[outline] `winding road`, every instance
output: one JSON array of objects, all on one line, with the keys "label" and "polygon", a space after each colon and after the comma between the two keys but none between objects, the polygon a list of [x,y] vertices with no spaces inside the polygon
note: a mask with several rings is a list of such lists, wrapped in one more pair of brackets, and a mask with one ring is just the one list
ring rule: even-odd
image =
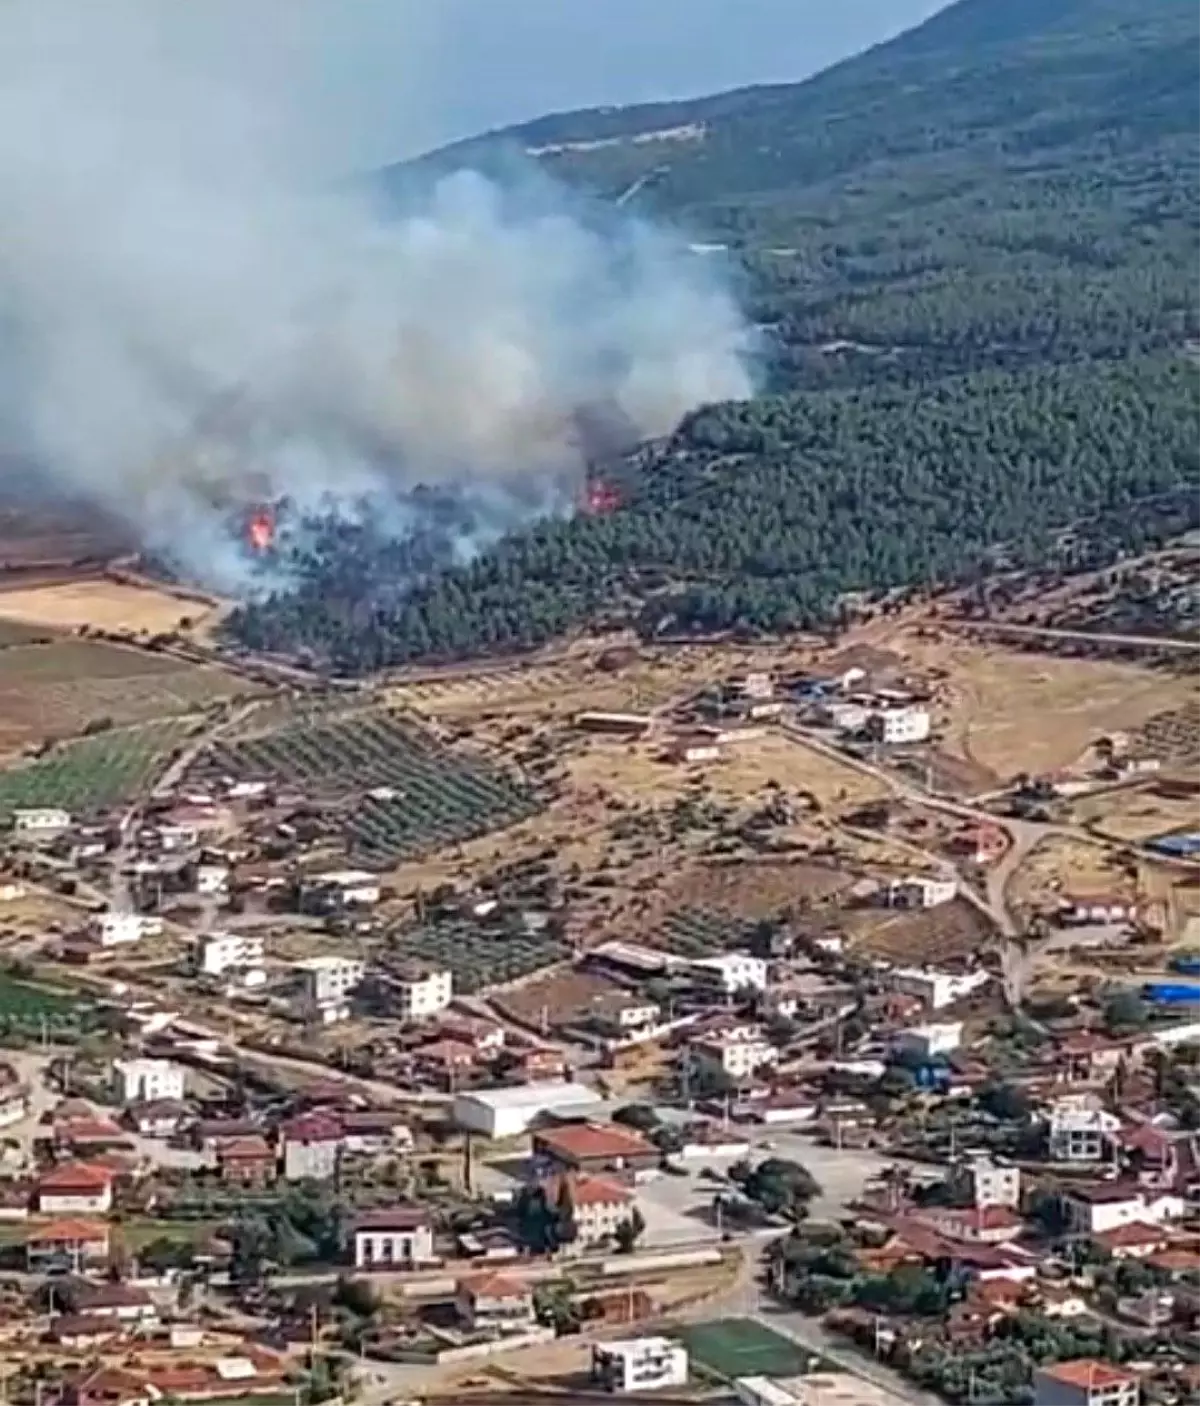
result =
[{"label": "winding road", "polygon": [[936,794],[880,765],[842,750],[820,732],[792,721],[783,721],[779,729],[793,740],[828,759],[882,783],[895,795],[918,806],[998,829],[1006,834],[1009,844],[1002,858],[987,873],[985,891],[981,895],[962,872],[940,855],[925,851],[931,863],[956,873],[962,894],[993,921],[1004,940],[1001,947],[1001,970],[1006,1000],[1014,1007],[1019,1005],[1042,946],[1021,941],[1023,926],[1012,906],[1008,891],[1012,876],[1043,841],[1057,836],[1111,850],[1123,846],[1074,826],[1001,816],[970,801],[961,801]]}]

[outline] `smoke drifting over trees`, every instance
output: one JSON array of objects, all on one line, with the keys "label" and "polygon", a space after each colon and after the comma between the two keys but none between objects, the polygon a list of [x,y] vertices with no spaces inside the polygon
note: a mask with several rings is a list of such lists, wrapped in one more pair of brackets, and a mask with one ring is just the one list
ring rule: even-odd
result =
[{"label": "smoke drifting over trees", "polygon": [[662,434],[699,403],[747,395],[749,332],[733,300],[706,263],[686,255],[666,235],[611,216],[600,224],[534,175],[503,188],[475,173],[458,173],[386,212],[368,190],[303,180],[298,153],[313,119],[296,113],[285,71],[276,86],[234,82],[216,44],[197,58],[168,17],[174,7],[120,0],[96,6],[53,0],[15,0],[0,12],[0,445],[37,462],[46,481],[122,516],[148,547],[168,554],[198,580],[229,589],[247,587],[247,554],[231,528],[231,509],[267,499],[383,514],[403,527],[409,492],[424,483],[491,505],[489,522],[564,506],[580,466],[579,410],[600,405],[640,435]]}]

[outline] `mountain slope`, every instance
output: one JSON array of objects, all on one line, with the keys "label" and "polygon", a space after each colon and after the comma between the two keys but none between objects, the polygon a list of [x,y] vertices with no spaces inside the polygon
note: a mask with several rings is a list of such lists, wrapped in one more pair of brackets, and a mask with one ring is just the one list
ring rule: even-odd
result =
[{"label": "mountain slope", "polygon": [[[610,198],[633,192],[633,204],[674,221],[695,240],[725,243],[745,268],[753,314],[775,330],[780,384],[813,385],[964,371],[984,366],[1175,344],[1197,330],[1192,271],[1196,235],[1197,127],[1200,122],[1199,11],[1185,0],[961,0],[920,27],[800,84],[749,89],[694,101],[552,116],[434,154],[433,167],[500,162],[516,148],[558,175]],[[868,350],[818,351],[830,342],[862,343]],[[896,349],[881,367],[878,351]]]},{"label": "mountain slope", "polygon": [[403,577],[412,552],[343,525],[306,559],[299,589],[241,610],[230,630],[253,648],[298,649],[350,673],[414,659],[522,648],[596,622],[635,622],[650,637],[664,629],[775,630],[835,621],[844,593],[976,579],[1001,555],[1031,565],[1063,566],[1059,528],[1086,520],[1076,548],[1093,563],[1141,547],[1196,519],[1196,377],[1188,343],[1196,337],[1198,11],[1190,0],[963,0],[914,31],[804,82],[643,108],[557,115],[432,155],[415,175],[465,164],[504,166],[515,146],[581,187],[676,221],[692,240],[725,245],[741,271],[752,315],[770,331],[769,393],[748,404],[707,407],[637,463],[623,508],[608,516],[531,524],[464,565],[424,571],[406,596],[374,587]]}]

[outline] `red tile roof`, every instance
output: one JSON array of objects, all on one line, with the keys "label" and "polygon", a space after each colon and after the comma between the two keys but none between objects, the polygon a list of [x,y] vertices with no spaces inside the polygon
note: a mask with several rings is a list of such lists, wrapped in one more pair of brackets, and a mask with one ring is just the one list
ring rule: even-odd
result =
[{"label": "red tile roof", "polygon": [[605,1178],[569,1173],[564,1176],[549,1178],[542,1185],[548,1200],[552,1202],[560,1201],[565,1183],[570,1202],[575,1206],[623,1204],[632,1200],[632,1193],[624,1186]]},{"label": "red tile roof", "polygon": [[326,1113],[314,1112],[296,1117],[285,1123],[282,1130],[285,1141],[303,1143],[337,1142],[341,1140],[343,1129],[339,1119]]},{"label": "red tile roof", "polygon": [[36,1183],[38,1193],[60,1193],[83,1192],[96,1193],[109,1189],[113,1180],[113,1173],[108,1169],[91,1163],[65,1164],[52,1168],[41,1176]]},{"label": "red tile roof", "polygon": [[107,1223],[100,1221],[63,1219],[28,1228],[25,1237],[25,1244],[32,1245],[66,1243],[74,1241],[85,1243],[107,1243],[110,1231]]},{"label": "red tile roof", "polygon": [[260,1135],[235,1137],[221,1141],[217,1148],[218,1159],[222,1161],[259,1160],[274,1160],[274,1154],[266,1140]]},{"label": "red tile roof", "polygon": [[456,1288],[472,1298],[529,1298],[532,1292],[530,1286],[522,1280],[513,1276],[497,1272],[481,1274],[464,1278],[458,1281]]},{"label": "red tile roof", "polygon": [[534,1133],[534,1141],[538,1147],[563,1160],[617,1159],[655,1154],[657,1150],[648,1140],[632,1130],[610,1125],[584,1124],[568,1124],[563,1126],[541,1130]]},{"label": "red tile roof", "polygon": [[1145,1222],[1134,1221],[1107,1231],[1097,1233],[1093,1238],[1098,1243],[1111,1250],[1165,1244],[1170,1238],[1162,1227]]},{"label": "red tile roof", "polygon": [[1138,1379],[1135,1375],[1115,1368],[1110,1364],[1096,1359],[1080,1359],[1046,1366],[1039,1369],[1042,1374],[1068,1386],[1097,1389],[1135,1383]]}]

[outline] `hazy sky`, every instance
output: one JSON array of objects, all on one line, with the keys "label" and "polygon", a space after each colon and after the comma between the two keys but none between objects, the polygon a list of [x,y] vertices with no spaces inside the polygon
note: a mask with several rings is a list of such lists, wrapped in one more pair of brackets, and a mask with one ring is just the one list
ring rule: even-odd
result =
[{"label": "hazy sky", "polygon": [[795,80],[912,25],[940,8],[944,0],[209,0],[181,7],[176,0],[142,0],[137,8],[154,16],[163,48],[183,44],[189,64],[206,61],[234,83],[263,76],[276,97],[281,81],[312,120],[315,147],[327,163],[354,165],[408,155],[432,145],[554,110],[703,93],[758,82]]}]

